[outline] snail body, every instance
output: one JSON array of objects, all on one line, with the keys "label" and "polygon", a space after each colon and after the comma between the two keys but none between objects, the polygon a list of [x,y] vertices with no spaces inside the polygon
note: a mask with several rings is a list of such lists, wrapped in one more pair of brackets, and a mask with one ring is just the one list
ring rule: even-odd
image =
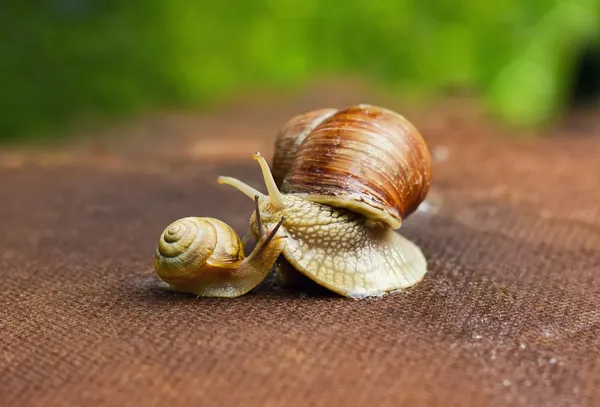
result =
[{"label": "snail body", "polygon": [[157,275],[172,290],[207,297],[235,297],[245,294],[258,285],[268,273],[283,249],[283,236],[277,235],[282,221],[271,223],[271,232],[265,231],[260,222],[260,214],[257,200],[257,230],[255,235],[258,241],[253,251],[245,258],[241,239],[229,225],[217,219],[209,217],[188,217],[177,220],[169,225],[161,234],[154,256],[154,265]]},{"label": "snail body", "polygon": [[250,228],[255,237],[260,235],[256,216],[259,212],[263,224],[272,227],[282,218],[281,232],[287,237],[281,254],[293,268],[321,286],[346,297],[361,298],[380,295],[412,286],[421,280],[427,272],[427,262],[420,248],[398,233],[404,219],[416,210],[427,194],[431,181],[430,156],[425,142],[414,126],[401,116],[389,110],[369,105],[358,105],[343,109],[321,109],[292,118],[277,136],[273,173],[263,156],[256,152],[254,156],[261,168],[268,195],[263,194],[239,180],[228,177],[219,177],[218,182],[232,186],[250,197],[260,196],[260,206],[250,219]]}]

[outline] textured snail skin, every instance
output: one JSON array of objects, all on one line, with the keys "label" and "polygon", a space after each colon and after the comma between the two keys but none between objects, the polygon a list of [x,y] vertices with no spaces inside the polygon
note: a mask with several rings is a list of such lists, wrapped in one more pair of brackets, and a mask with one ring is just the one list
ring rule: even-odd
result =
[{"label": "textured snail skin", "polygon": [[[410,287],[424,278],[427,268],[427,263],[420,249],[393,229],[379,226],[370,227],[366,218],[356,213],[309,201],[293,194],[283,195],[284,208],[278,211],[267,200],[261,207],[262,220],[265,225],[273,225],[282,215],[287,218],[283,225],[284,232],[288,237],[282,254],[293,267],[320,285],[341,295],[353,298],[360,298],[383,295],[388,292]],[[256,231],[254,217],[251,221],[251,230]]]},{"label": "textured snail skin", "polygon": [[395,229],[400,227],[404,219],[414,212],[427,195],[431,182],[431,157],[423,137],[413,125],[402,116],[388,109],[362,104],[339,110],[320,109],[292,118],[278,133],[273,161],[275,181],[284,194],[292,193],[299,194],[312,201],[352,210],[368,217],[374,221],[381,221]]},{"label": "textured snail skin", "polygon": [[[258,153],[253,156],[261,167],[269,195],[265,196],[237,179],[226,177],[219,177],[218,182],[232,186],[250,197],[256,194],[261,194],[260,214],[262,223],[270,227],[283,216],[285,219],[281,228],[287,237],[282,254],[295,269],[320,285],[343,296],[356,299],[380,295],[412,286],[422,279],[427,271],[427,262],[421,251],[416,245],[400,235],[394,229],[375,223],[360,213],[311,201],[299,194],[283,194],[278,190],[265,158]],[[257,236],[258,229],[255,211],[250,220],[250,230]]]},{"label": "textured snail skin", "polygon": [[[214,218],[187,217],[177,220],[167,227],[161,235],[154,257],[154,264],[157,275],[171,290],[206,297],[224,297],[229,298],[244,295],[259,284],[264,279],[283,250],[285,236],[278,230],[273,238],[267,240],[269,234],[256,234],[258,242],[248,257],[244,257],[242,242],[233,229],[223,222]],[[274,229],[279,222],[275,222],[270,230]]]}]

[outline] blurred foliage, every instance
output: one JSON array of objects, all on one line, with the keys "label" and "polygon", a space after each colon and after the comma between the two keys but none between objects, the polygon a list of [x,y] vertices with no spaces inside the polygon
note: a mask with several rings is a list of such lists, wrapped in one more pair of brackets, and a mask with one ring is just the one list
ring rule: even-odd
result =
[{"label": "blurred foliage", "polygon": [[74,117],[120,115],[151,107],[201,105],[245,87],[281,87],[299,83],[319,74],[359,74],[384,84],[400,95],[432,95],[449,88],[474,89],[501,118],[515,125],[534,125],[544,122],[560,111],[568,98],[579,54],[585,45],[598,46],[599,0],[544,1],[496,0],[486,2],[435,0],[429,2],[376,0],[349,0],[332,3],[313,0],[282,0],[226,2],[182,0],[131,2],[88,0],[48,0],[41,2],[4,0],[0,6],[0,139],[30,134],[69,123]]}]

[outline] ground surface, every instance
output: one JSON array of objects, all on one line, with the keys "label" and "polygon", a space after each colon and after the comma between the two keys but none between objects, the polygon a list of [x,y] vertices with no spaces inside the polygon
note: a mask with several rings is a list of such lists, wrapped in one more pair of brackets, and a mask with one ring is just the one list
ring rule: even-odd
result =
[{"label": "ground surface", "polygon": [[[145,120],[108,131],[102,143],[85,141],[39,150],[0,150],[0,405],[5,406],[210,406],[233,405],[256,406],[376,405],[381,406],[596,406],[600,404],[600,160],[600,116],[597,111],[570,119],[538,140],[514,140],[463,103],[410,111],[381,95],[335,85],[283,100],[266,97],[252,98],[205,115],[170,116]],[[359,102],[377,103],[402,111],[422,130],[434,155],[434,185],[425,207],[409,219],[400,231],[423,247],[431,268],[423,282],[407,291],[379,299],[358,302],[320,294],[280,289],[268,281],[249,295],[233,300],[202,299],[169,293],[159,287],[152,268],[152,256],[158,236],[172,220],[190,215],[219,217],[244,234],[253,203],[236,192],[215,183],[221,173],[239,177],[262,189],[258,167],[250,155],[257,150],[270,157],[275,131],[292,115],[317,107],[346,105]]]}]

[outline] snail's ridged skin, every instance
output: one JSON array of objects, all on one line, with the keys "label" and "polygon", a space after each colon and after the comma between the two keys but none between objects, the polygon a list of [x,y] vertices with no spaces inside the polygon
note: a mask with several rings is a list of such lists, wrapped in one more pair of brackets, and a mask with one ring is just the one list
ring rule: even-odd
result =
[{"label": "snail's ridged skin", "polygon": [[[280,233],[287,235],[283,255],[292,266],[318,284],[346,297],[357,298],[376,296],[412,286],[423,278],[427,270],[426,260],[419,248],[390,227],[373,226],[368,219],[357,213],[309,201],[293,194],[283,196],[284,210],[276,211],[268,201],[261,210],[263,223],[271,229],[282,214],[286,218]],[[255,217],[251,218],[251,228],[256,232]]]}]

